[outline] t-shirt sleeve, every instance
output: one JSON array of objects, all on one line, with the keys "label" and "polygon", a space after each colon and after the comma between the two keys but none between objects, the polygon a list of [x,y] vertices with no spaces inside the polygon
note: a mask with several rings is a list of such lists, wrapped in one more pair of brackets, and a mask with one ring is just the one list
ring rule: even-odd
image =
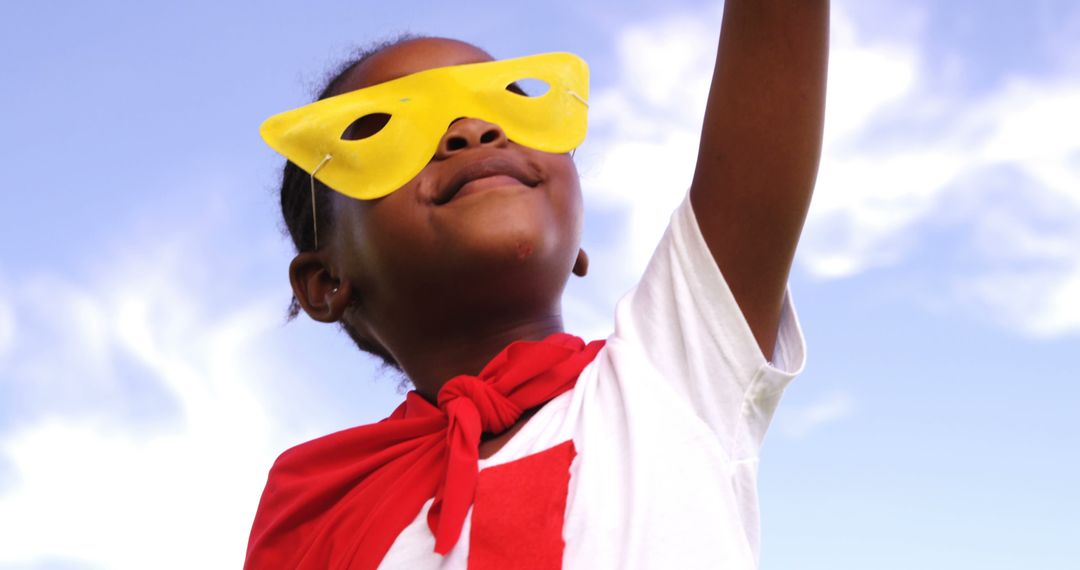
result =
[{"label": "t-shirt sleeve", "polygon": [[670,223],[638,285],[623,298],[617,306],[613,339],[622,344],[638,347],[659,374],[655,381],[667,383],[713,431],[734,459],[755,457],[783,390],[803,368],[805,356],[804,340],[789,293],[785,297],[772,362],[766,360],[703,238],[688,196],[673,214]]}]

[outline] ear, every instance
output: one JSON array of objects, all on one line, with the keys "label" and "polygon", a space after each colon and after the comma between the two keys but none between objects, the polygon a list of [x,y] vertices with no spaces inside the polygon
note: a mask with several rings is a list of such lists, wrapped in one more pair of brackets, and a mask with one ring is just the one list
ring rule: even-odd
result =
[{"label": "ear", "polygon": [[589,262],[587,254],[583,249],[579,249],[579,251],[573,267],[572,272],[579,277],[583,277],[587,274]]},{"label": "ear", "polygon": [[352,294],[350,282],[340,280],[334,277],[322,254],[318,252],[305,251],[296,255],[290,265],[289,276],[294,295],[302,308],[313,320],[324,322],[336,322],[340,320],[346,309]]}]

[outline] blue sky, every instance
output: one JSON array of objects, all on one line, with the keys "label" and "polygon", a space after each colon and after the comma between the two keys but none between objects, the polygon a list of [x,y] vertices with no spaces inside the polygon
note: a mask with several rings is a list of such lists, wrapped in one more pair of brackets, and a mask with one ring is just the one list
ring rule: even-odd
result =
[{"label": "blue sky", "polygon": [[[311,437],[379,418],[399,400],[399,379],[356,351],[342,333],[304,318],[284,325],[290,245],[280,234],[274,191],[280,160],[256,135],[263,118],[306,102],[325,72],[356,46],[403,31],[453,36],[477,43],[501,58],[565,49],[586,57],[592,70],[591,131],[577,158],[587,199],[586,246],[593,261],[589,278],[572,282],[564,305],[569,329],[585,336],[605,335],[616,300],[634,281],[689,181],[722,5],[711,2],[549,2],[529,8],[497,3],[192,3],[21,3],[7,7],[0,29],[4,181],[0,243],[0,568],[237,568],[266,470],[280,450]],[[835,0],[826,147],[816,196],[790,283],[811,351],[807,371],[790,387],[767,440],[762,465],[763,569],[1073,568],[1080,559],[1080,419],[1080,39],[1080,7],[1073,2]]]}]

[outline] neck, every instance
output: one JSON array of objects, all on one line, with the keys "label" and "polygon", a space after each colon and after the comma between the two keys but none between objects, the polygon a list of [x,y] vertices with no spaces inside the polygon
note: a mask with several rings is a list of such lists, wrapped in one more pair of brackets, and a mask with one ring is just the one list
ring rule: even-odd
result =
[{"label": "neck", "polygon": [[563,330],[562,316],[556,313],[510,323],[493,324],[468,333],[450,337],[444,336],[432,339],[410,339],[409,346],[399,347],[394,352],[399,364],[422,396],[434,403],[442,386],[453,377],[463,374],[477,375],[491,359],[513,342],[522,340],[536,341]]}]

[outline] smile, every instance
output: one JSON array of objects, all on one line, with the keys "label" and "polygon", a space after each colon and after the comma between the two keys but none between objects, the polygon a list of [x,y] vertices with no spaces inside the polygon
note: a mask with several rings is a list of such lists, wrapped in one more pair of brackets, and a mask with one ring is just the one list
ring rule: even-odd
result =
[{"label": "smile", "polygon": [[535,187],[541,182],[539,178],[510,160],[496,156],[491,156],[468,164],[455,173],[448,183],[440,191],[435,201],[438,206],[458,198],[492,189],[514,187]]},{"label": "smile", "polygon": [[519,180],[511,176],[505,175],[494,175],[472,180],[464,184],[454,195],[451,199],[459,199],[465,196],[493,189],[509,187],[514,187],[529,188]]}]

